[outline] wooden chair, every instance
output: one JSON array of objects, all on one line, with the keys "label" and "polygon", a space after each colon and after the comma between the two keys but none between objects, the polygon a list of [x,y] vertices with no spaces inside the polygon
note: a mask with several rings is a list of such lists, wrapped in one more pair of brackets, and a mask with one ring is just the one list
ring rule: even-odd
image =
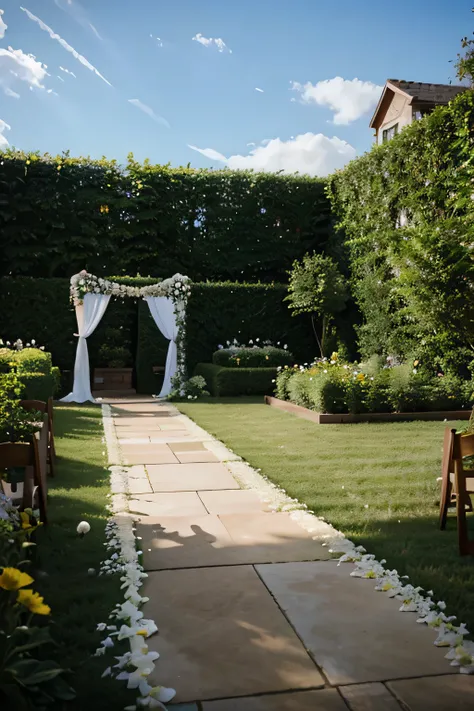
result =
[{"label": "wooden chair", "polygon": [[32,411],[38,411],[42,413],[47,413],[48,417],[49,440],[48,447],[48,459],[49,473],[53,478],[55,474],[56,452],[55,447],[53,425],[53,399],[51,396],[47,402],[36,400],[23,400],[19,403],[24,409]]},{"label": "wooden chair", "polygon": [[[441,474],[441,491],[440,506],[439,525],[441,530],[445,530],[448,510],[449,506],[456,506],[458,497],[458,492],[455,480],[455,470],[453,456],[453,450],[456,431],[447,427],[444,434],[443,456]],[[464,470],[468,476],[464,498],[464,503],[468,510],[472,511],[472,504],[470,494],[474,494],[474,470],[468,470]]]},{"label": "wooden chair", "polygon": [[14,443],[6,442],[0,443],[0,470],[12,468],[24,468],[23,491],[21,505],[21,509],[30,508],[35,508],[35,498],[37,494],[41,520],[45,525],[47,521],[47,503],[46,472],[47,466],[46,453],[48,432],[47,427],[43,433],[43,440],[39,435],[32,436],[29,442]]}]

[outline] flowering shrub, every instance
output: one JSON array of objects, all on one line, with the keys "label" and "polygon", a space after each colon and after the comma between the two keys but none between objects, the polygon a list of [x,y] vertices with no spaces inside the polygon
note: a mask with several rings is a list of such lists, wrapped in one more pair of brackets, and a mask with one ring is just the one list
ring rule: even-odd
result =
[{"label": "flowering shrub", "polygon": [[183,383],[180,384],[180,380],[173,379],[173,384],[174,388],[169,397],[170,400],[195,400],[203,396],[209,396],[209,392],[206,390],[207,386],[205,378],[201,375],[197,375],[192,377]]},{"label": "flowering shrub", "polygon": [[28,510],[20,512],[5,495],[0,494],[0,707],[29,711],[44,709],[58,701],[72,700],[75,696],[74,691],[64,679],[65,670],[54,660],[35,657],[37,650],[41,647],[53,644],[48,627],[34,625],[35,616],[48,617],[52,612],[41,595],[31,587],[34,582],[33,577],[23,569],[31,562],[26,558],[32,549],[31,535],[40,524],[34,511]]},{"label": "flowering shrub", "polygon": [[21,407],[20,401],[24,388],[16,373],[12,372],[7,374],[0,374],[0,442],[14,442],[27,440],[33,433],[39,429],[39,425],[35,424],[35,420],[40,419],[35,417],[34,413],[28,411]]},{"label": "flowering shrub", "polygon": [[16,372],[20,382],[23,386],[23,399],[40,400],[47,400],[50,396],[55,394],[59,388],[60,378],[60,372],[57,367],[53,367],[51,353],[45,351],[44,346],[38,347],[34,339],[24,347],[22,340],[18,338],[14,343],[6,342],[0,339],[0,373]]},{"label": "flowering shrub", "polygon": [[277,376],[275,392],[276,396],[322,413],[406,412],[455,410],[471,407],[474,388],[472,381],[465,381],[452,375],[434,374],[427,368],[422,368],[417,360],[409,364],[400,364],[390,356],[384,366],[376,357],[360,364],[343,362],[337,353],[333,353],[330,359],[317,360],[310,365],[287,367],[280,369]]},{"label": "flowering shrub", "polygon": [[294,363],[294,357],[288,350],[286,344],[281,347],[280,343],[273,345],[271,341],[250,340],[248,345],[240,345],[235,338],[233,342],[227,341],[226,347],[220,346],[218,350],[213,354],[212,360],[214,364],[219,366],[236,368],[241,367],[274,367],[288,365]]}]

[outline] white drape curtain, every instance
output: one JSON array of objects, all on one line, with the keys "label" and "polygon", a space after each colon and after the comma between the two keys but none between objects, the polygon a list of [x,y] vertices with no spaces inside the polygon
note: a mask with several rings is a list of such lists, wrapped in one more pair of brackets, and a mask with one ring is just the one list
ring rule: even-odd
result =
[{"label": "white drape curtain", "polygon": [[86,293],[83,301],[83,305],[76,306],[76,314],[78,325],[78,340],[74,370],[74,378],[73,391],[61,400],[63,402],[71,402],[82,403],[88,401],[94,402],[90,385],[90,370],[87,343],[86,339],[92,334],[100,322],[106,310],[110,299],[110,295],[97,294],[93,293]]},{"label": "white drape curtain", "polygon": [[159,397],[165,397],[170,394],[172,388],[171,381],[177,370],[177,348],[176,341],[178,334],[178,330],[174,308],[174,303],[170,298],[164,297],[150,297],[144,297],[150,309],[152,316],[157,326],[163,335],[170,341],[168,349],[163,384]]}]

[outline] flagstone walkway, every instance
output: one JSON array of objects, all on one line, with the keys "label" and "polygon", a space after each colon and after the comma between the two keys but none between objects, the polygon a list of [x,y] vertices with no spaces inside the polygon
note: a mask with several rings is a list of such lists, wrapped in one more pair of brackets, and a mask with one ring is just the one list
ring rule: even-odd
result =
[{"label": "flagstone walkway", "polygon": [[149,648],[160,653],[152,683],[176,688],[176,704],[169,707],[183,711],[348,711],[444,710],[471,711],[474,707],[474,678],[456,674],[444,657],[446,650],[433,647],[434,631],[416,623],[413,613],[399,613],[400,602],[374,591],[373,581],[350,578],[350,565],[337,566],[323,546],[287,513],[273,513],[255,490],[243,488],[237,478],[239,458],[170,405],[151,402],[134,402],[111,405],[123,463],[130,467],[130,510],[138,516],[137,532],[143,551],[143,563],[149,575],[142,593],[151,599],[143,608],[145,616],[155,620],[161,632],[149,640]]}]

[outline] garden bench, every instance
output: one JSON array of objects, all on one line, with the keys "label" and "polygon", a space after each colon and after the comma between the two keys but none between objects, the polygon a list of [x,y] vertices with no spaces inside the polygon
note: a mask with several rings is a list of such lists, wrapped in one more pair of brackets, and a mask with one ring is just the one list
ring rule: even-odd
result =
[{"label": "garden bench", "polygon": [[36,400],[24,400],[20,401],[20,404],[24,409],[32,411],[38,411],[42,413],[47,413],[48,417],[48,429],[49,433],[48,448],[48,459],[49,473],[53,478],[55,475],[55,467],[56,455],[54,438],[53,419],[53,398],[50,397],[47,402]]},{"label": "garden bench", "polygon": [[[47,477],[49,437],[48,414],[44,413],[42,427],[36,434],[32,436],[29,442],[6,442],[0,443],[0,470],[9,469],[24,469],[23,489],[20,506],[22,510],[28,508],[36,508],[35,502],[37,498],[41,522],[47,524]],[[15,499],[14,492],[10,493],[11,497]]]},{"label": "garden bench", "polygon": [[459,549],[461,555],[474,554],[474,541],[469,540],[467,527],[466,510],[472,511],[472,503],[470,495],[474,493],[474,469],[464,468],[464,460],[468,457],[474,457],[474,435],[467,435],[457,434],[454,429],[446,428],[444,438],[442,469],[442,487],[440,505],[440,517],[439,521],[441,530],[445,529],[448,509],[449,505],[456,505]]}]

